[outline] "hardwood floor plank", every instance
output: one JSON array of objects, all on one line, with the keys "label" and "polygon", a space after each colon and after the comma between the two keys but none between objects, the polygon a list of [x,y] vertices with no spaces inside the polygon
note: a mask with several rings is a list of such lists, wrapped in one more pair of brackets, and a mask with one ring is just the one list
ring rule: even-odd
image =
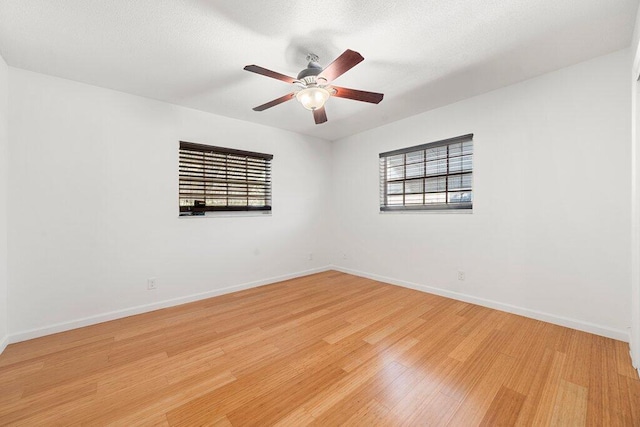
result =
[{"label": "hardwood floor plank", "polygon": [[[409,382],[405,387],[381,391],[375,398],[390,409],[389,417],[395,421],[405,424],[413,424],[422,422],[422,418],[432,418],[433,415],[425,417],[425,413],[434,410],[438,413],[436,419],[443,422],[451,415],[458,405],[452,402],[459,403],[456,399],[445,395],[447,399],[443,399],[440,395],[446,387],[449,380],[460,366],[460,362],[448,357],[440,361],[436,367],[418,372],[410,371],[417,380]],[[438,402],[443,402],[445,407],[433,407]]]},{"label": "hardwood floor plank", "polygon": [[289,364],[299,372],[313,372],[322,369],[324,366],[344,361],[341,365],[341,369],[348,372],[363,364],[368,358],[367,356],[373,353],[372,346],[367,343],[357,339],[353,339],[342,343],[338,346],[333,346],[327,343],[323,340],[308,348],[313,351],[308,351],[304,350],[299,353],[299,357],[294,358]]},{"label": "hardwood floor plank", "polygon": [[365,324],[361,324],[355,323],[357,324],[350,324],[338,330],[323,338],[328,344],[332,345],[347,337],[364,329],[369,325]]},{"label": "hardwood floor plank", "polygon": [[57,425],[168,426],[363,425],[367,426],[426,425],[496,425],[640,425],[640,381],[629,360],[628,344],[531,319],[338,272],[329,271],[74,330],[8,346],[0,358],[0,425]]},{"label": "hardwood floor plank", "polygon": [[589,384],[591,357],[590,344],[591,346],[591,335],[581,331],[571,331],[572,334],[567,352],[567,359],[566,368],[563,374],[563,378],[571,383],[588,388]]},{"label": "hardwood floor plank", "polygon": [[531,358],[532,352],[537,353],[543,351],[545,347],[543,342],[540,338],[544,327],[544,323],[540,321],[519,316],[514,316],[508,325],[503,329],[511,338],[501,347],[500,351],[505,354],[518,358],[520,360]]},{"label": "hardwood floor plank", "polygon": [[177,407],[185,400],[193,400],[236,381],[236,377],[229,372],[225,372],[214,375],[202,375],[197,378],[189,378],[188,380],[159,389],[136,401],[130,401],[130,393],[125,393],[119,400],[127,400],[125,416],[121,416],[118,411],[103,412],[100,416],[91,418],[90,423],[100,425],[118,423],[124,426],[136,420],[151,419],[155,416],[165,413]]},{"label": "hardwood floor plank", "polygon": [[132,416],[120,419],[112,423],[107,424],[107,426],[114,427],[170,427],[165,414],[153,414],[148,417],[142,417],[137,414],[132,415]]},{"label": "hardwood floor plank", "polygon": [[0,413],[0,425],[6,425],[34,415],[41,411],[49,409],[75,400],[86,396],[95,394],[97,389],[96,384],[85,385],[69,387],[60,387],[54,390],[47,390],[2,406]]},{"label": "hardwood floor plank", "polygon": [[90,376],[88,379],[97,383],[97,393],[100,395],[107,395],[135,385],[142,381],[154,378],[163,377],[168,367],[168,356],[164,353],[159,353],[148,357],[122,365],[118,365],[109,369],[104,369],[101,373]]},{"label": "hardwood floor plank", "polygon": [[[425,321],[419,318],[433,307],[431,304],[423,302],[414,306],[409,305],[386,321],[372,333],[365,337],[363,340],[371,344],[376,344],[385,338],[397,331],[404,328],[413,323],[420,325],[424,323]],[[416,328],[411,328],[412,330]]]},{"label": "hardwood floor plank", "polygon": [[455,334],[456,329],[460,324],[463,318],[456,315],[447,314],[443,313],[439,318],[427,320],[422,317],[418,318],[425,322],[423,325],[413,330],[410,335],[418,340],[419,344],[415,346],[405,354],[402,363],[408,366],[415,366],[426,363],[433,358],[442,358],[446,356],[458,346],[465,339],[465,335]]},{"label": "hardwood floor plank", "polygon": [[505,426],[511,426],[515,425],[526,397],[522,394],[508,388],[503,385],[493,399],[480,424],[482,427]]},{"label": "hardwood floor plank", "polygon": [[22,379],[29,376],[42,370],[44,366],[44,361],[40,360],[41,361],[35,361],[8,367],[0,368],[0,384],[5,385],[13,383],[20,383]]},{"label": "hardwood floor plank", "polygon": [[[410,368],[408,368],[392,382],[388,388],[380,391],[375,395],[374,399],[389,411],[395,408],[400,402],[404,401],[408,403],[411,399],[407,397],[426,376],[425,372],[421,370]],[[442,365],[446,365],[447,360],[457,364],[457,362],[446,358]],[[435,372],[434,376],[438,376],[440,372]]]},{"label": "hardwood floor plank", "polygon": [[550,425],[567,426],[582,426],[586,425],[588,394],[587,388],[578,385],[565,380],[561,380],[559,386],[554,406],[552,410]]},{"label": "hardwood floor plank", "polygon": [[417,425],[438,426],[443,426],[448,424],[451,418],[460,405],[460,402],[438,391],[425,398],[412,414],[403,420],[401,425],[409,427]]},{"label": "hardwood floor plank", "polygon": [[640,425],[640,405],[637,403],[640,402],[640,380],[630,378],[627,376],[619,376],[620,383],[620,387],[622,398],[624,403],[622,412],[620,415],[627,425]]},{"label": "hardwood floor plank", "polygon": [[533,362],[530,368],[521,368],[516,371],[520,375],[514,374],[505,384],[507,387],[512,388],[516,391],[524,394],[526,398],[523,404],[515,426],[530,426],[537,412],[545,391],[544,387],[550,374],[554,359],[555,351],[547,348],[541,348],[542,352],[537,354],[535,358],[531,358],[521,359]]},{"label": "hardwood floor plank", "polygon": [[344,425],[349,426],[387,426],[397,424],[388,417],[388,409],[381,405],[375,399],[369,401],[364,405],[355,413],[344,422]]},{"label": "hardwood floor plank", "polygon": [[273,365],[261,370],[257,373],[247,375],[240,377],[235,381],[218,389],[205,394],[195,399],[185,400],[177,407],[167,411],[167,418],[171,426],[187,426],[198,425],[212,419],[226,414],[267,393],[271,393],[299,377],[299,373],[289,366]]},{"label": "hardwood floor plank", "polygon": [[502,331],[493,330],[472,355],[454,371],[453,375],[448,380],[445,388],[443,389],[443,393],[459,401],[463,401],[469,393],[487,374],[487,367],[492,366],[499,357],[502,360],[509,360],[511,364],[513,359],[503,355],[497,351],[506,338]]},{"label": "hardwood floor plank", "polygon": [[244,426],[249,425],[272,425],[288,415],[296,409],[300,409],[304,402],[312,396],[319,393],[331,384],[346,376],[346,372],[336,365],[329,365],[320,370],[312,373],[298,376],[299,380],[294,383],[285,385],[276,393],[270,393],[264,394],[229,412],[227,416],[232,425]]},{"label": "hardwood floor plank", "polygon": [[631,360],[630,354],[630,350],[628,344],[620,341],[614,341],[616,360],[616,366],[618,374],[623,375],[629,378],[634,379],[638,379],[638,374],[632,365]]},{"label": "hardwood floor plank", "polygon": [[516,361],[513,357],[498,353],[494,361],[485,371],[474,385],[468,389],[468,393],[463,396],[457,394],[459,402],[465,402],[456,411],[451,420],[451,425],[470,425],[475,423],[479,420],[483,420],[507,379],[513,374],[513,367]]},{"label": "hardwood floor plank", "polygon": [[553,414],[553,410],[560,385],[562,381],[562,375],[565,364],[566,355],[562,353],[555,351],[553,357],[551,367],[542,390],[541,398],[538,404],[538,407],[534,416],[533,421],[533,425],[550,425],[550,421]]},{"label": "hardwood floor plank", "polygon": [[500,352],[515,357],[517,361],[515,368],[515,372],[519,372],[521,375],[514,375],[507,381],[506,386],[518,392],[527,396],[527,400],[524,406],[528,407],[532,404],[537,406],[538,399],[548,371],[550,369],[554,351],[548,348],[544,345],[544,341],[539,338],[538,332],[542,330],[543,325],[540,321],[531,325],[530,336],[525,340],[520,341],[523,352],[516,352],[508,351],[508,345],[501,347]]},{"label": "hardwood floor plank", "polygon": [[383,375],[389,370],[394,371],[396,366],[380,361],[375,360],[362,366],[333,383],[319,393],[314,395],[295,410],[283,418],[279,423],[285,425],[293,422],[301,417],[303,412],[309,414],[313,417],[316,418],[322,415],[373,377],[379,373]]},{"label": "hardwood floor plank", "polygon": [[490,335],[494,329],[490,325],[490,323],[486,323],[487,327],[477,328],[475,332],[470,334],[463,340],[458,345],[453,351],[449,353],[449,357],[453,358],[461,362],[465,362]]},{"label": "hardwood floor plank", "polygon": [[361,410],[362,406],[362,402],[370,402],[376,394],[385,389],[397,378],[408,369],[397,363],[391,363],[385,369],[384,375],[377,375],[373,377],[351,393],[347,398],[341,400],[329,410],[320,415],[316,416],[313,424],[318,426],[339,425],[347,418],[353,416]]}]

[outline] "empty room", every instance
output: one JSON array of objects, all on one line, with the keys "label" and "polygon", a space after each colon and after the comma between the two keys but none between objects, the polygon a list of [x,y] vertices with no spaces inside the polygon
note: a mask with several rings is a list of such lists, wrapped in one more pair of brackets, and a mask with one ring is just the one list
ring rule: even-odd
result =
[{"label": "empty room", "polygon": [[64,0],[0,0],[0,426],[640,426],[640,0],[402,0],[398,1]]}]

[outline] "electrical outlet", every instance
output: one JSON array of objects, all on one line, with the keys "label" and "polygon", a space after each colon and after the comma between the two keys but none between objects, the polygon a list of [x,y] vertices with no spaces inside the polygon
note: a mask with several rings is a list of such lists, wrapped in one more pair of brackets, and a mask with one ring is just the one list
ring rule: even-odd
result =
[{"label": "electrical outlet", "polygon": [[147,290],[155,290],[157,287],[156,279],[154,278],[148,278],[147,281]]},{"label": "electrical outlet", "polygon": [[313,253],[309,253],[308,256],[308,260],[311,261],[313,260]]},{"label": "electrical outlet", "polygon": [[346,259],[348,258],[346,253],[343,253],[342,255],[342,259],[344,260],[348,260]]},{"label": "electrical outlet", "polygon": [[465,279],[465,272],[463,271],[458,271],[458,280],[460,281],[464,281]]}]

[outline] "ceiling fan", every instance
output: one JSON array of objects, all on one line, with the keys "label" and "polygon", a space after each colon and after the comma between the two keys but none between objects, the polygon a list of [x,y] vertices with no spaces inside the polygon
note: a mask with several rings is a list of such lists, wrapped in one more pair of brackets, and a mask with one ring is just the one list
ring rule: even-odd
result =
[{"label": "ceiling fan", "polygon": [[244,70],[259,74],[286,82],[295,85],[294,90],[290,93],[254,108],[253,111],[262,111],[295,98],[308,110],[313,112],[315,123],[320,124],[327,121],[324,105],[330,96],[334,96],[344,98],[377,104],[383,99],[383,94],[352,89],[331,85],[331,82],[365,59],[357,52],[348,49],[324,69],[318,63],[318,56],[311,53],[307,55],[308,66],[299,73],[295,79],[291,77],[272,71],[256,65],[246,65]]}]

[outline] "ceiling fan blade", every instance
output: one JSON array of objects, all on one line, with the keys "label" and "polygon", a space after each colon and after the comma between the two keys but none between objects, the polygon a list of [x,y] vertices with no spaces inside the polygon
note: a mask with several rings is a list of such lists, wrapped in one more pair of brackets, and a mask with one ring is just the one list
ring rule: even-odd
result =
[{"label": "ceiling fan blade", "polygon": [[253,108],[254,111],[262,111],[272,107],[278,105],[291,99],[294,97],[294,93],[290,93],[288,94],[283,96],[279,98],[273,100],[269,102]]},{"label": "ceiling fan blade", "polygon": [[314,119],[316,124],[321,124],[327,122],[327,117],[326,112],[324,106],[318,109],[314,110],[313,111]]},{"label": "ceiling fan blade", "polygon": [[269,77],[283,81],[292,84],[295,80],[294,78],[278,73],[256,65],[248,65],[244,67],[244,70],[248,71]]},{"label": "ceiling fan blade", "polygon": [[330,64],[320,73],[318,77],[323,77],[329,82],[334,80],[365,59],[357,52],[348,49]]},{"label": "ceiling fan blade", "polygon": [[384,94],[364,91],[347,88],[340,87],[336,86],[330,86],[337,91],[333,95],[333,96],[366,102],[377,104],[382,101]]}]

